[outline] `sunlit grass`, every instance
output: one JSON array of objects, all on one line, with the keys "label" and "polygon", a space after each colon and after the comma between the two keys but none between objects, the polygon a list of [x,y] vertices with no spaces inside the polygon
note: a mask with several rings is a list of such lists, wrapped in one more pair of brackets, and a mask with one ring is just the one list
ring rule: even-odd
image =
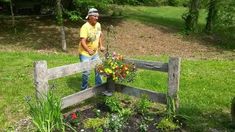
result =
[{"label": "sunlit grass", "polygon": [[[190,117],[190,119],[187,123],[190,130],[201,131],[207,131],[209,127],[224,130],[228,128],[228,124],[230,120],[229,116],[230,102],[235,93],[235,79],[234,68],[235,62],[223,60],[218,61],[194,60],[182,60],[180,87],[179,98],[180,96],[180,107],[181,105],[180,113]],[[0,63],[1,67],[0,72],[1,76],[0,77],[0,110],[1,114],[0,119],[0,123],[1,129],[14,125],[14,123],[28,116],[27,111],[28,108],[24,100],[25,95],[35,97],[35,89],[33,83],[33,62],[39,60],[46,60],[49,68],[78,62],[78,57],[64,54],[43,54],[31,52],[0,52]],[[149,89],[154,91],[163,92],[167,92],[167,73],[139,70],[135,81],[129,84],[137,87]],[[76,92],[80,90],[81,77],[79,73],[68,77],[50,81],[51,86],[54,85],[56,89],[56,94],[61,97]],[[136,57],[147,60],[163,61],[167,63],[168,59],[166,56],[157,58],[149,56],[145,57]],[[94,85],[94,75],[90,79],[91,84]]]},{"label": "sunlit grass", "polygon": [[[137,7],[127,6],[125,9],[124,15],[131,19],[138,20],[146,24],[161,25],[169,27],[175,29],[182,30],[184,27],[184,20],[182,19],[182,15],[187,12],[188,9],[184,7],[173,7],[169,6],[151,7],[147,7],[141,6]],[[198,22],[201,27],[201,28],[205,25],[207,12],[206,10],[200,10],[199,18],[199,22]]]}]

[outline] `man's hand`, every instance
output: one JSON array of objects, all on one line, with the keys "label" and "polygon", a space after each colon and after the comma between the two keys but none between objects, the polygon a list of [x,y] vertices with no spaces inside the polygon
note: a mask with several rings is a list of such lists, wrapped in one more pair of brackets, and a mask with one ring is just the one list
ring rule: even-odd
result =
[{"label": "man's hand", "polygon": [[90,54],[88,55],[92,55],[96,52],[90,49],[89,48],[87,52]]},{"label": "man's hand", "polygon": [[100,49],[101,52],[105,51],[105,47],[103,46],[101,46]]}]

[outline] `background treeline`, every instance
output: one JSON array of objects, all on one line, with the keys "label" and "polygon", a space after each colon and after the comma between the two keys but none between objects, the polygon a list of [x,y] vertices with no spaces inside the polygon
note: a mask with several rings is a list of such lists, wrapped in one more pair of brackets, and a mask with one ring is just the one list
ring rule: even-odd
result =
[{"label": "background treeline", "polygon": [[[62,18],[68,18],[73,21],[76,21],[85,17],[89,8],[94,7],[98,8],[102,15],[109,15],[114,16],[119,15],[123,15],[123,5],[139,6],[153,6],[157,8],[159,6],[164,6],[185,7],[186,10],[184,14],[182,14],[182,19],[185,23],[184,25],[186,34],[193,32],[199,32],[203,31],[208,34],[212,34],[220,41],[229,45],[235,41],[235,0],[0,0],[0,13],[7,12],[13,16],[19,14],[25,10],[31,7],[33,11],[26,10],[25,12],[47,14],[51,14],[58,17],[58,9],[61,7],[61,13],[63,13],[59,15]],[[200,10],[204,10],[207,14],[206,21],[204,27],[198,25],[198,19],[200,14]],[[14,18],[12,17],[13,22],[12,25],[14,25]],[[230,42],[226,42],[227,39]]]}]

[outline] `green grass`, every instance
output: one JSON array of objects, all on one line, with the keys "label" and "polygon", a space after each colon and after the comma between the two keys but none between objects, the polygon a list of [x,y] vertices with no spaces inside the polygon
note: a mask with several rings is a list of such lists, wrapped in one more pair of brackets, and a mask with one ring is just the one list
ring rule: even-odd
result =
[{"label": "green grass", "polygon": [[[235,61],[219,60],[220,61],[212,60],[182,60],[182,67],[180,83],[180,107],[181,105],[180,113],[188,116],[191,118],[187,122],[189,131],[208,131],[209,128],[216,128],[223,131],[230,128],[228,126],[230,119],[229,114],[230,104],[231,100],[235,93],[235,68],[234,70]],[[35,96],[35,90],[33,84],[33,62],[39,60],[46,60],[49,68],[77,62],[78,57],[64,54],[43,54],[32,52],[0,52],[0,63],[1,67],[0,72],[0,114],[0,130],[4,128],[11,127],[19,120],[29,116],[27,112],[28,107],[24,99],[25,96]],[[165,73],[156,72],[139,70],[135,82],[128,84],[143,88],[147,88],[155,91],[166,92],[167,88],[167,74]],[[81,80],[80,74],[77,74],[53,81],[49,83],[55,85],[57,95],[61,97],[79,91]],[[167,57],[160,57],[156,59],[155,57],[137,57],[145,60],[166,61],[167,63]],[[93,76],[89,82],[93,81]]]},{"label": "green grass", "polygon": [[[168,27],[178,30],[182,30],[184,27],[184,20],[182,19],[182,15],[187,12],[188,9],[184,7],[172,7],[168,6],[152,7],[146,7],[142,6],[138,7],[132,7],[128,6],[124,8],[125,12],[124,11],[124,16],[126,16],[131,19],[140,21],[146,24],[159,25],[167,26]],[[198,22],[201,28],[205,25],[206,21],[206,17],[207,13],[206,10],[201,10],[199,16],[199,22]]]}]

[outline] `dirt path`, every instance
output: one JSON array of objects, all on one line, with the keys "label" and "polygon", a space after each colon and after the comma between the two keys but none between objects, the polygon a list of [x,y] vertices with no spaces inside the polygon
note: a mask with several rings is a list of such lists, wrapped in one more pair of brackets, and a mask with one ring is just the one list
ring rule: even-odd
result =
[{"label": "dirt path", "polygon": [[121,51],[125,54],[134,56],[139,55],[160,55],[179,56],[185,58],[197,58],[204,59],[209,58],[218,59],[222,58],[231,59],[235,59],[235,51],[223,51],[225,50],[215,48],[212,43],[204,41],[199,41],[192,38],[185,38],[181,35],[175,33],[169,32],[169,30],[162,27],[155,27],[147,26],[138,22],[126,22],[126,21],[119,24],[115,29],[116,33],[116,39],[111,43],[111,47],[115,50]]},{"label": "dirt path", "polygon": [[[154,27],[143,24],[139,22],[129,21],[122,21],[114,26],[114,30],[115,34],[110,39],[110,50],[115,51],[130,57],[135,56],[149,55],[154,56],[164,55],[169,56],[177,56],[185,58],[202,59],[226,59],[235,60],[235,50],[231,51],[227,51],[222,49],[216,48],[212,43],[207,41],[197,40],[195,38],[183,37],[182,35],[175,33],[164,27],[158,26],[159,27]],[[6,30],[0,31],[0,50],[36,50],[42,52],[60,52],[61,47],[59,37],[59,28],[55,24],[55,23],[49,20],[36,20],[34,19],[30,21],[22,21],[17,24],[22,26],[17,35],[12,35],[12,33]],[[77,54],[77,50],[79,38],[78,37],[79,25],[66,25],[66,33],[68,48],[68,52],[72,54]],[[106,33],[106,30],[103,31]],[[107,41],[107,35],[106,38]]]}]

